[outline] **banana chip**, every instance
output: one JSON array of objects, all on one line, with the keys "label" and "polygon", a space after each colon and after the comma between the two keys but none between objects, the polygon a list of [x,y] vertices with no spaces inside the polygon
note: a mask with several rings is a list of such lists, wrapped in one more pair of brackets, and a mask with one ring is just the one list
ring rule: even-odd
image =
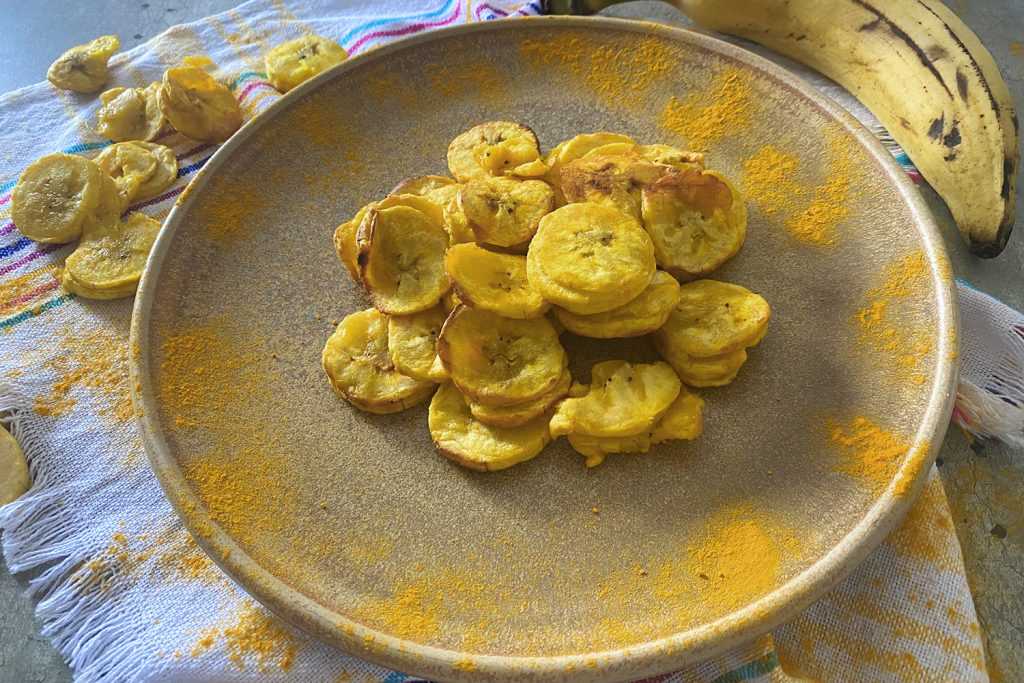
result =
[{"label": "banana chip", "polygon": [[523,319],[542,317],[550,306],[528,282],[526,271],[526,258],[522,256],[493,252],[473,244],[459,244],[449,248],[445,260],[446,271],[461,301],[471,307],[486,310],[508,318]]},{"label": "banana chip", "polygon": [[[458,189],[453,197],[444,208],[444,214],[445,228],[449,235],[450,245],[475,242],[476,237],[470,226],[469,221],[458,200]],[[460,184],[457,188],[462,189]]]},{"label": "banana chip", "polygon": [[644,224],[654,243],[658,266],[681,277],[696,278],[710,273],[736,254],[740,249],[746,237],[747,214],[745,205],[736,189],[721,174],[692,167],[668,173],[642,190],[642,216]]},{"label": "banana chip", "polygon": [[704,153],[687,151],[663,144],[638,145],[637,151],[643,158],[654,163],[676,167],[682,169],[695,167],[703,169]]},{"label": "banana chip", "polygon": [[536,399],[550,392],[557,384],[567,366],[567,357],[555,330],[545,318],[526,320],[508,319],[482,310],[460,306],[449,315],[438,339],[438,352],[453,381],[464,394],[475,402],[499,407],[519,404]]},{"label": "banana chip", "polygon": [[334,233],[333,240],[337,255],[354,282],[360,283],[359,265],[357,260],[358,252],[356,237],[359,228],[370,209],[374,207],[374,202],[361,207],[353,218],[337,227]]},{"label": "banana chip", "polygon": [[145,88],[113,88],[103,92],[100,96],[102,106],[97,114],[97,132],[115,141],[150,141],[159,136],[166,127],[167,120],[159,104],[160,83],[153,83]]},{"label": "banana chip", "polygon": [[437,354],[437,338],[447,316],[446,312],[439,307],[435,308],[405,316],[390,316],[388,323],[388,347],[391,358],[398,371],[414,379],[425,381],[442,382],[449,377]]},{"label": "banana chip", "polygon": [[599,437],[626,437],[635,435],[652,428],[681,392],[681,383],[674,370],[664,362],[649,364],[632,364],[625,361],[606,361],[592,366],[590,389],[585,395],[564,400],[559,405],[549,424],[553,437],[572,433]]},{"label": "banana chip", "polygon": [[47,79],[56,87],[81,93],[91,93],[100,89],[107,82],[109,75],[108,60],[121,46],[117,35],[106,35],[97,38],[83,45],[73,47],[62,54],[47,70]]},{"label": "banana chip", "polygon": [[525,243],[532,238],[542,217],[554,209],[554,192],[548,184],[539,180],[520,180],[504,177],[485,177],[468,181],[458,193],[459,203],[478,242],[504,247],[511,247]]},{"label": "banana chip", "polygon": [[545,216],[529,248],[527,259],[528,282],[547,300],[574,313],[588,315],[608,311],[624,305],[639,295],[648,286],[655,271],[654,249],[649,237],[639,223],[629,216],[613,208],[587,203],[566,205]]},{"label": "banana chip", "polygon": [[770,317],[770,307],[762,297],[739,285],[712,280],[703,279],[681,285],[679,303],[657,335],[663,347],[694,357],[704,358],[723,355],[754,345],[762,338]]},{"label": "banana chip", "polygon": [[345,316],[323,347],[322,364],[333,388],[339,395],[361,410],[379,414],[394,413],[416,405],[429,397],[436,387],[434,383],[412,379],[396,370],[388,351],[388,318],[375,309],[368,309]]},{"label": "banana chip", "polygon": [[554,309],[555,315],[565,328],[578,335],[596,338],[618,338],[642,336],[662,327],[679,301],[679,284],[672,276],[662,271],[656,271],[647,288],[637,297],[625,305],[603,313],[583,316],[558,308]]},{"label": "banana chip", "polygon": [[430,220],[438,230],[444,230],[444,215],[442,206],[423,196],[412,194],[391,194],[380,201],[374,206],[378,211],[398,206],[404,206],[417,210]]},{"label": "banana chip", "polygon": [[113,221],[87,230],[77,248],[65,261],[62,282],[65,289],[86,298],[101,299],[121,298],[133,294],[144,270],[149,253],[161,227],[159,222],[143,214],[133,213],[123,221]]},{"label": "banana chip", "polygon": [[178,164],[173,150],[163,145],[139,141],[117,143],[106,148],[94,160],[114,181],[122,198],[122,203],[125,207],[132,202],[144,200],[156,196],[169,187],[177,178]]},{"label": "banana chip", "polygon": [[237,101],[231,91],[202,69],[194,67],[175,67],[166,70],[158,95],[159,105],[165,117],[176,130],[193,139],[208,142],[222,142],[232,135],[242,124],[242,114]]},{"label": "banana chip", "polygon": [[508,121],[492,121],[475,126],[454,138],[448,147],[447,158],[450,172],[459,182],[466,182],[474,178],[517,174],[521,166],[526,176],[538,168],[532,163],[540,159],[539,144],[535,134],[528,128],[517,123]]},{"label": "banana chip", "polygon": [[441,207],[445,206],[456,196],[461,185],[453,179],[445,176],[428,175],[408,178],[400,182],[389,194],[394,195],[408,194],[422,196],[428,199]]},{"label": "banana chip", "polygon": [[547,412],[559,401],[567,395],[572,382],[572,377],[567,368],[553,389],[539,398],[524,403],[500,407],[478,403],[467,399],[473,417],[482,423],[492,426],[510,428],[522,425],[538,417]]},{"label": "banana chip", "polygon": [[578,135],[568,140],[561,142],[549,151],[545,158],[548,170],[544,178],[553,186],[556,196],[556,200],[559,206],[567,202],[560,188],[560,174],[562,166],[582,157],[592,150],[605,145],[616,143],[636,144],[631,137],[619,134],[607,132],[597,132]]},{"label": "banana chip", "polygon": [[509,428],[490,426],[474,419],[464,398],[452,383],[440,387],[431,402],[428,414],[429,431],[437,449],[446,457],[470,469],[488,471],[504,469],[533,458],[550,442],[551,438],[548,432],[546,415],[542,415],[520,426]]},{"label": "banana chip", "polygon": [[321,36],[310,34],[282,44],[270,50],[265,56],[264,61],[268,79],[277,90],[283,93],[288,91],[316,75],[346,60],[348,55],[346,51],[335,42]]},{"label": "banana chip", "polygon": [[83,237],[87,237],[90,232],[102,227],[106,227],[117,223],[126,206],[124,199],[115,181],[103,172],[100,179],[99,199],[96,207],[82,224]]},{"label": "banana chip", "polygon": [[377,308],[388,314],[405,315],[429,309],[437,304],[450,286],[444,267],[444,257],[448,242],[448,236],[441,226],[420,211],[405,205],[396,205],[385,209],[372,208],[361,223],[356,236],[357,252],[360,280]]},{"label": "banana chip", "polygon": [[700,358],[689,355],[672,345],[670,333],[661,329],[654,333],[654,344],[661,355],[676,371],[682,381],[689,386],[698,387],[713,387],[724,386],[732,382],[747,359],[746,350],[742,348],[720,355]]},{"label": "banana chip", "polygon": [[611,206],[639,220],[641,216],[642,188],[654,182],[672,167],[652,163],[643,158],[634,150],[628,150],[625,143],[613,143],[617,151],[613,154],[588,154],[581,158],[563,165],[560,170],[559,188],[568,203],[590,202]]},{"label": "banana chip", "polygon": [[31,486],[30,474],[24,453],[20,445],[5,427],[0,423],[0,506],[4,506],[22,496]]},{"label": "banana chip", "polygon": [[27,167],[20,176],[11,198],[11,215],[20,232],[27,237],[38,242],[59,244],[69,242],[79,237],[83,223],[98,206],[103,173],[97,164],[80,156],[58,153],[42,157]]}]

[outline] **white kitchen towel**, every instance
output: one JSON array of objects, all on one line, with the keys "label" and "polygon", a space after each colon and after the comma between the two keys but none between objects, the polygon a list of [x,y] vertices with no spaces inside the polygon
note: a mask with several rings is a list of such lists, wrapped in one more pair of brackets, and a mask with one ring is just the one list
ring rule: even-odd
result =
[{"label": "white kitchen towel", "polygon": [[[247,597],[198,550],[169,506],[145,460],[128,401],[126,362],[130,301],[82,302],[60,289],[57,270],[72,247],[38,245],[22,237],[10,220],[10,192],[22,168],[39,156],[58,150],[91,155],[107,144],[92,131],[98,102],[40,84],[0,96],[0,407],[29,458],[34,484],[24,497],[0,509],[4,556],[11,571],[41,571],[29,584],[44,628],[81,681],[245,681],[266,678],[285,681],[406,680],[405,676],[347,656],[287,628]],[[949,510],[936,472],[906,522],[844,583],[791,624],[728,655],[657,680],[688,681],[784,680],[788,674],[828,681],[987,680],[981,637]],[[268,47],[309,30],[334,38],[353,54],[407,34],[461,22],[537,13],[540,2],[436,0],[428,5],[398,0],[360,4],[330,0],[255,0],[226,13],[172,29],[113,60],[114,85],[145,85],[187,55],[207,55],[218,65],[217,76],[230,83],[248,118],[257,115],[279,97],[261,71],[261,57]],[[160,219],[214,149],[174,134],[160,141],[177,151],[181,168],[177,182],[166,194],[133,207]],[[963,338],[966,353],[980,331],[966,326]]]}]

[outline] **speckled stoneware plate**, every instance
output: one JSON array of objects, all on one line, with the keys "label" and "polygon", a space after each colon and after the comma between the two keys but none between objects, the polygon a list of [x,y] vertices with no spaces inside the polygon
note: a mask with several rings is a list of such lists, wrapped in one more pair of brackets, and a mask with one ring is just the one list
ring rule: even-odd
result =
[{"label": "speckled stoneware plate", "polygon": [[[931,217],[904,174],[870,134],[819,93],[753,54],[705,36],[649,24],[599,19],[551,18],[477,24],[425,34],[369,52],[296,89],[220,149],[166,220],[135,304],[133,371],[147,449],[167,495],[207,553],[258,600],[295,625],[352,653],[408,673],[439,679],[624,680],[671,670],[742,643],[789,619],[846,575],[897,523],[918,491],[947,425],[955,383],[956,312],[946,256]],[[431,446],[424,405],[390,417],[359,413],[333,394],[320,367],[320,351],[335,321],[369,303],[349,281],[332,248],[333,227],[407,176],[444,172],[447,141],[474,123],[499,117],[531,125],[545,149],[581,131],[618,130],[643,141],[682,144],[689,125],[709,164],[751,190],[749,235],[742,252],[715,275],[762,293],[774,308],[769,333],[729,387],[706,390],[706,429],[699,441],[659,444],[648,455],[615,457],[589,471],[563,438],[530,462],[491,475],[468,471],[440,457]],[[577,380],[601,357],[654,358],[648,339],[599,344],[565,336]],[[793,159],[775,178],[774,200],[750,159],[773,159],[768,145]],[[801,212],[810,225],[834,229],[815,245],[794,235]]]}]

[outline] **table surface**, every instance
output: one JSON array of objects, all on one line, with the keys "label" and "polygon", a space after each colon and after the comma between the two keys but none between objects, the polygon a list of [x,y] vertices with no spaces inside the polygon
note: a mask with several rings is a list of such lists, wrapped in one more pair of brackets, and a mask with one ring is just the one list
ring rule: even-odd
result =
[{"label": "table surface", "polygon": [[[975,600],[986,637],[989,661],[997,680],[1024,681],[1024,506],[1024,458],[998,445],[972,448],[960,432],[951,428],[939,457],[939,468],[949,497]],[[42,80],[49,63],[66,48],[105,33],[118,32],[125,50],[172,26],[236,6],[241,0],[154,1],[125,3],[121,0],[44,1],[0,0],[0,16],[13,17],[0,25],[0,93]],[[33,617],[33,603],[24,595],[28,576],[12,577],[0,558],[0,603],[4,617],[0,622],[0,683],[49,683],[72,680],[68,668],[46,638],[40,635],[40,626]],[[979,34],[1000,65],[1020,110],[1024,105],[1024,6],[1019,0],[992,0],[969,4],[964,0],[945,0]],[[995,260],[978,260],[967,253],[941,200],[926,188],[925,195],[944,231],[956,274],[1018,309],[1024,309],[1024,233],[1013,237],[1005,253]],[[658,2],[635,2],[612,9],[609,14],[646,17],[677,24],[684,21],[677,11]],[[1024,187],[1018,187],[1018,232],[1024,232]]]}]

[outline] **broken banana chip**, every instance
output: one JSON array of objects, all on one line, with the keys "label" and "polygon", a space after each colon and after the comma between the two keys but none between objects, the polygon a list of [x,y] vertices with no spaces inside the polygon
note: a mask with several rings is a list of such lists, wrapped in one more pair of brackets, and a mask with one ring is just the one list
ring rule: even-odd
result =
[{"label": "broken banana chip", "polygon": [[524,403],[501,407],[490,406],[468,400],[469,408],[474,418],[483,423],[492,426],[509,428],[519,426],[528,422],[547,412],[559,401],[567,395],[573,379],[567,368],[553,389],[546,394],[536,399]]},{"label": "broken banana chip", "polygon": [[472,179],[487,176],[514,175],[521,166],[526,176],[538,168],[531,163],[540,160],[539,143],[533,131],[518,123],[507,121],[492,121],[475,126],[454,138],[448,148],[447,159],[450,172],[459,182],[466,182]]},{"label": "broken banana chip", "polygon": [[770,307],[762,297],[739,285],[712,280],[703,279],[681,285],[679,302],[658,334],[663,346],[693,357],[704,358],[723,355],[754,345],[762,338],[770,317]]},{"label": "broken banana chip", "polygon": [[449,376],[437,354],[437,338],[447,316],[446,312],[438,306],[425,311],[405,316],[390,316],[388,323],[388,346],[392,361],[398,371],[416,380],[439,382],[445,381]]},{"label": "broken banana chip", "polygon": [[663,326],[678,302],[680,287],[675,278],[661,270],[656,272],[647,288],[637,297],[623,306],[601,313],[590,315],[579,315],[560,308],[555,309],[555,315],[565,328],[577,335],[595,338],[621,338],[641,336],[654,331]]},{"label": "broken banana chip", "polygon": [[428,413],[428,427],[435,446],[442,455],[467,468],[483,471],[490,471],[504,469],[533,458],[541,452],[551,439],[547,427],[547,415],[542,415],[522,425],[509,428],[490,426],[474,419],[464,398],[453,384],[449,383],[440,387],[432,399]]},{"label": "broken banana chip", "polygon": [[371,208],[359,228],[356,238],[360,280],[376,307],[383,312],[396,315],[406,315],[429,309],[437,304],[450,286],[444,267],[444,257],[448,244],[448,235],[439,225],[422,212],[403,204],[382,209]]},{"label": "broken banana chip", "polygon": [[47,78],[56,88],[82,93],[92,93],[103,87],[109,76],[108,60],[121,46],[117,35],[106,35],[97,38],[83,45],[72,47],[61,55],[48,69]]},{"label": "broken banana chip", "polygon": [[335,42],[321,36],[309,34],[282,44],[270,50],[264,57],[266,71],[268,79],[277,90],[283,93],[288,91],[316,75],[346,60],[348,56],[347,52]]},{"label": "broken banana chip", "polygon": [[59,244],[73,241],[81,235],[83,222],[92,215],[99,203],[103,172],[97,164],[81,156],[58,153],[42,157],[27,167],[20,176],[11,196],[11,215],[20,232],[25,236],[38,242]]},{"label": "broken banana chip", "polygon": [[539,180],[520,180],[504,177],[485,177],[468,181],[458,193],[459,202],[477,242],[503,247],[512,247],[523,244],[532,238],[541,219],[554,208],[554,192],[548,184]]},{"label": "broken banana chip", "polygon": [[545,318],[526,320],[508,319],[482,310],[460,306],[449,315],[438,339],[438,352],[453,381],[466,396],[478,403],[499,407],[519,404],[536,399],[550,392],[557,384],[567,366],[567,357],[555,330]]},{"label": "broken banana chip", "polygon": [[636,220],[614,208],[588,203],[566,205],[545,216],[530,244],[527,256],[528,282],[547,300],[573,313],[587,315],[608,311],[626,304],[646,289],[655,271],[654,248],[649,236]]},{"label": "broken banana chip", "polygon": [[116,142],[129,141],[152,141],[161,134],[166,127],[167,121],[160,107],[159,98],[160,83],[153,83],[145,88],[113,88],[102,93],[100,97],[102,105],[97,114],[97,132]]},{"label": "broken banana chip", "polygon": [[388,348],[388,318],[375,309],[368,309],[345,316],[327,341],[322,352],[322,364],[333,388],[340,396],[361,410],[379,414],[395,413],[423,402],[431,395],[437,385],[431,382],[416,380],[401,373],[394,366]]},{"label": "broken banana chip", "polygon": [[141,213],[133,213],[123,221],[115,221],[91,228],[85,232],[77,248],[65,261],[62,282],[65,289],[83,297],[97,299],[121,298],[133,294],[144,270],[149,253],[161,227],[161,223]]},{"label": "broken banana chip", "polygon": [[359,283],[360,279],[359,267],[357,258],[358,254],[358,248],[356,240],[358,230],[370,209],[374,207],[374,202],[361,207],[353,218],[337,227],[334,233],[333,241],[337,255],[354,282]]},{"label": "broken banana chip", "polygon": [[526,258],[518,255],[493,252],[473,244],[459,244],[449,248],[445,258],[446,270],[460,301],[471,307],[489,311],[508,318],[523,319],[542,317],[550,306],[528,282],[526,271]]},{"label": "broken banana chip", "polygon": [[174,67],[165,71],[158,97],[160,107],[165,117],[176,130],[193,139],[208,142],[222,142],[232,135],[242,124],[242,113],[237,101],[229,89],[202,69],[194,67]]},{"label": "broken banana chip", "polygon": [[623,361],[606,361],[592,366],[590,390],[583,396],[566,399],[559,404],[551,420],[550,426],[552,437],[573,433],[601,437],[628,437],[649,430],[668,409],[681,392],[681,383],[675,372],[667,363],[633,364]]},{"label": "broken banana chip", "polygon": [[[448,203],[444,209],[445,228],[449,235],[450,245],[475,242],[476,237],[462,208],[458,200],[458,190]],[[461,185],[457,187],[461,190]]]},{"label": "broken banana chip", "polygon": [[106,148],[94,160],[114,181],[122,198],[122,203],[125,207],[132,202],[145,200],[158,195],[165,190],[177,179],[178,163],[173,151],[168,147],[159,144],[137,141],[117,143]]}]

